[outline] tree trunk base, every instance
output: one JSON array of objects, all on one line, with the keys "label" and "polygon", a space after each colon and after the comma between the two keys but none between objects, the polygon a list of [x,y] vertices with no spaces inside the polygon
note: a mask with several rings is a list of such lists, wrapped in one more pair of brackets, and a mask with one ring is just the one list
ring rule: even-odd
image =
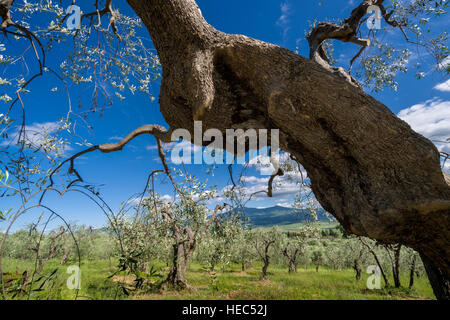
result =
[{"label": "tree trunk base", "polygon": [[187,283],[187,281],[168,279],[166,279],[161,285],[160,289],[162,292],[167,291],[174,290],[178,291],[185,290],[196,290],[196,288]]},{"label": "tree trunk base", "polygon": [[438,300],[450,300],[450,277],[440,269],[433,264],[427,257],[422,254],[421,253],[421,257],[432,288],[435,295]]}]

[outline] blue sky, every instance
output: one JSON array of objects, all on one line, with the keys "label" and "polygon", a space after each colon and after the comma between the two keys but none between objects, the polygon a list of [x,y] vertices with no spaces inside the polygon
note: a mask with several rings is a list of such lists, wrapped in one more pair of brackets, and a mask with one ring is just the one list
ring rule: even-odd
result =
[{"label": "blue sky", "polygon": [[[316,18],[320,21],[329,18],[344,18],[348,16],[356,0],[324,1],[325,5],[319,6],[319,1],[269,0],[260,1],[246,0],[229,0],[225,1],[205,0],[197,0],[198,4],[206,20],[215,27],[224,32],[242,34],[298,51],[300,55],[308,56],[308,48],[304,34],[309,22]],[[92,153],[82,157],[76,163],[78,170],[86,181],[100,186],[101,195],[116,210],[122,201],[143,190],[148,172],[161,167],[155,147],[155,140],[150,136],[140,136],[127,146],[123,151],[109,154]],[[387,90],[373,95],[425,136],[438,140],[450,136],[450,82],[441,73],[433,72],[431,64],[424,79],[416,80],[414,72],[398,76],[399,91]],[[89,116],[89,121],[94,129],[89,131],[80,128],[80,134],[93,144],[98,144],[116,141],[137,127],[144,124],[159,124],[167,126],[159,112],[157,100],[152,103],[147,96],[129,94],[124,101],[116,100],[113,106],[105,111],[102,119],[95,115]],[[42,128],[43,124],[51,125],[67,112],[64,92],[51,93],[50,89],[55,86],[56,80],[49,75],[38,81],[30,87],[32,94],[26,98],[27,110],[27,124],[37,129]],[[105,216],[85,197],[73,194],[67,194],[61,199],[51,195],[46,202],[69,220],[98,227],[105,224]],[[275,196],[272,200],[262,196],[248,204],[253,207],[265,207],[278,204],[287,205],[292,202],[298,187],[295,182],[283,180],[284,185],[275,192]],[[207,167],[200,165],[190,165],[186,167],[191,173],[208,180],[210,185],[217,185],[219,190],[230,184],[226,166],[222,166],[215,170],[214,175],[204,173]],[[343,67],[348,67],[348,61],[359,50],[355,45],[335,43],[336,57],[340,58]],[[246,175],[249,190],[255,191],[266,188],[267,177],[261,177],[256,169],[249,169]],[[73,86],[70,88],[72,100],[83,99],[90,91]],[[56,65],[61,55],[68,51],[66,46],[49,55],[49,60]],[[41,211],[37,211],[20,219],[15,228],[23,227],[25,223],[32,221]],[[447,28],[449,20],[447,16],[436,22],[435,29],[441,31]],[[7,209],[16,205],[15,201],[0,199],[0,209]],[[157,187],[162,195],[170,193],[170,188],[166,183]],[[121,12],[132,13],[125,3],[120,2],[119,8]],[[152,83],[153,93],[157,98],[159,82]],[[70,149],[66,151],[68,155],[81,149],[73,144]],[[390,33],[393,42],[401,41],[400,35]],[[413,55],[410,64],[419,58],[429,62],[428,57],[418,57]],[[9,106],[0,102],[0,114]],[[438,144],[439,148],[450,151],[448,145]],[[80,2],[82,7],[92,2],[86,0]],[[3,91],[0,85],[0,97]],[[0,222],[0,229],[4,228]]]}]

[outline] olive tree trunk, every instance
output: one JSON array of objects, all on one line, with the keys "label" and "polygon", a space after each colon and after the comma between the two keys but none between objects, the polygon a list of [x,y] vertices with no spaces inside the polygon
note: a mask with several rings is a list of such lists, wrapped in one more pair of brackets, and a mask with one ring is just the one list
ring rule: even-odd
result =
[{"label": "olive tree trunk", "polygon": [[414,283],[414,277],[415,273],[417,256],[416,257],[415,253],[410,264],[410,270],[409,285],[409,289],[413,289]]},{"label": "olive tree trunk", "polygon": [[173,247],[173,258],[172,265],[170,269],[169,274],[164,284],[166,287],[177,288],[188,288],[189,286],[186,279],[186,274],[187,266],[189,261],[185,259],[187,253],[183,244],[174,244]]},{"label": "olive tree trunk", "polygon": [[391,263],[393,277],[394,281],[394,285],[397,289],[401,287],[400,274],[400,257],[402,245],[401,244],[397,244],[395,245],[386,245],[384,246],[388,256]]},{"label": "olive tree trunk", "polygon": [[281,47],[239,35],[226,34],[217,30],[206,22],[194,0],[126,0],[147,26],[161,61],[163,72],[160,94],[160,110],[171,129],[185,128],[194,133],[194,120],[203,120],[203,129],[217,128],[223,132],[228,128],[257,129],[280,129],[280,147],[294,156],[307,170],[315,195],[325,210],[333,214],[348,232],[390,243],[401,243],[415,249],[428,261],[427,271],[437,297],[442,298],[449,297],[448,287],[450,270],[450,191],[440,167],[439,152],[431,142],[415,132],[380,102],[367,94],[355,84],[311,60]]},{"label": "olive tree trunk", "polygon": [[354,259],[353,268],[355,271],[355,277],[357,281],[361,280],[362,276],[362,269],[358,259]]},{"label": "olive tree trunk", "polygon": [[184,238],[179,229],[175,228],[174,230],[176,242],[173,245],[173,251],[172,264],[167,278],[164,282],[162,286],[163,289],[169,288],[178,289],[192,289],[193,287],[188,284],[186,277],[186,273],[188,265],[191,259],[196,247],[196,242],[193,234],[189,228],[185,234],[188,238]]},{"label": "olive tree trunk", "polygon": [[286,247],[283,251],[283,255],[288,259],[289,265],[289,273],[296,273],[297,271],[297,259],[299,252],[299,251],[300,250],[296,249],[292,252],[289,251]]},{"label": "olive tree trunk", "polygon": [[270,257],[268,256],[266,256],[264,260],[263,258],[263,262],[262,273],[261,279],[267,280],[265,279],[269,278],[267,276],[267,272],[270,262]]}]

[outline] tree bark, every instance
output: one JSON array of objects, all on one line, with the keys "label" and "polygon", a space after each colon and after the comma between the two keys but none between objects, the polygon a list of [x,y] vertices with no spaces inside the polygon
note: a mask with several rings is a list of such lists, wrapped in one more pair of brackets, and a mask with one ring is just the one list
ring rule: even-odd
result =
[{"label": "tree bark", "polygon": [[385,249],[386,250],[391,263],[392,271],[394,281],[394,285],[396,289],[401,287],[400,274],[400,255],[402,246],[401,244],[397,244],[395,245],[384,245]]},{"label": "tree bark", "polygon": [[450,279],[448,275],[444,273],[441,269],[437,268],[435,264],[426,256],[422,254],[420,254],[431,285],[433,288],[434,293],[437,299],[442,300],[450,300]]},{"label": "tree bark", "polygon": [[189,260],[194,250],[190,251],[183,243],[177,243],[173,245],[173,259],[169,274],[167,278],[163,284],[163,288],[170,287],[176,289],[182,289],[191,288],[186,279],[186,272]]},{"label": "tree bark", "polygon": [[268,257],[266,257],[263,262],[264,263],[262,269],[262,279],[267,279],[267,270],[270,262],[270,258]]},{"label": "tree bark", "polygon": [[289,273],[296,273],[297,271],[297,256],[299,252],[298,248],[293,251],[295,252],[289,252],[288,248],[285,248],[283,251],[283,255],[288,259],[289,263]]},{"label": "tree bark", "polygon": [[297,273],[297,266],[295,261],[291,260],[290,259],[289,266],[289,273]]},{"label": "tree bark", "polygon": [[355,259],[354,261],[353,268],[355,271],[355,277],[357,281],[361,280],[362,274],[362,270],[360,265],[358,259]]},{"label": "tree bark", "polygon": [[283,48],[239,35],[225,34],[215,29],[205,21],[194,0],[127,0],[146,26],[153,40],[162,64],[163,76],[160,93],[160,111],[172,129],[184,128],[194,132],[194,120],[203,120],[203,129],[217,128],[223,132],[227,129],[280,129],[280,145],[283,150],[291,153],[307,170],[314,193],[324,209],[333,214],[348,232],[390,243],[402,243],[427,256],[430,265],[439,270],[443,279],[448,281],[450,272],[450,191],[440,167],[439,152],[431,142],[415,132],[381,103],[350,82],[317,63]]},{"label": "tree bark", "polygon": [[413,289],[414,283],[414,278],[416,266],[416,261],[417,257],[416,254],[413,254],[413,257],[410,266],[410,274],[409,289]]},{"label": "tree bark", "polygon": [[394,256],[393,273],[394,275],[394,284],[396,288],[400,288],[401,287],[400,270],[400,261],[401,245],[399,245],[395,247]]},{"label": "tree bark", "polygon": [[196,241],[194,232],[188,227],[186,227],[182,230],[175,226],[172,230],[174,234],[175,239],[175,243],[173,245],[173,259],[169,274],[167,278],[164,282],[162,286],[163,289],[170,287],[176,289],[193,289],[192,285],[189,285],[186,279],[186,273],[187,267],[190,261],[195,250],[196,245]]}]

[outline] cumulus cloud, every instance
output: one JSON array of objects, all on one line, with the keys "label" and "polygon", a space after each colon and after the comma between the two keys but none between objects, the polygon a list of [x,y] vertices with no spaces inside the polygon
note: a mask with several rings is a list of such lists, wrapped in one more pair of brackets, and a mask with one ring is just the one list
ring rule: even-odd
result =
[{"label": "cumulus cloud", "polygon": [[242,176],[240,180],[245,183],[254,184],[268,183],[269,177],[260,178],[253,176]]},{"label": "cumulus cloud", "polygon": [[[141,201],[148,199],[150,197],[138,197],[131,199],[126,202],[129,204],[134,205],[138,205],[142,202]],[[173,195],[170,195],[167,194],[160,196],[159,199],[165,202],[172,202],[174,198]]]},{"label": "cumulus cloud", "polygon": [[443,92],[450,92],[450,79],[446,81],[435,86],[433,89]]},{"label": "cumulus cloud", "polygon": [[[293,202],[293,198],[301,191],[301,174],[297,172],[292,172],[280,177],[276,177],[273,184],[273,198],[270,199],[284,206],[288,206]],[[244,184],[241,190],[248,198],[252,195],[251,200],[255,202],[269,200],[266,193],[261,191],[267,191],[269,177],[244,176],[240,179]],[[220,192],[224,193],[233,186],[230,185],[223,188]]]},{"label": "cumulus cloud", "polygon": [[432,99],[423,103],[414,105],[399,112],[398,116],[409,124],[413,129],[434,142],[441,151],[450,152],[450,126],[450,101],[445,101],[437,99]]},{"label": "cumulus cloud", "polygon": [[54,139],[54,135],[59,131],[62,130],[62,124],[59,122],[45,122],[43,123],[35,123],[28,125],[24,127],[24,135],[20,136],[20,132],[19,129],[12,133],[9,138],[1,142],[0,145],[6,147],[6,146],[15,145],[19,143],[19,137],[25,141],[26,145],[30,146],[33,148],[43,147],[46,146],[50,148],[51,145],[55,148],[50,150],[59,153],[64,153],[64,151],[70,151],[74,149],[68,145],[64,143],[55,143],[50,141]]}]

